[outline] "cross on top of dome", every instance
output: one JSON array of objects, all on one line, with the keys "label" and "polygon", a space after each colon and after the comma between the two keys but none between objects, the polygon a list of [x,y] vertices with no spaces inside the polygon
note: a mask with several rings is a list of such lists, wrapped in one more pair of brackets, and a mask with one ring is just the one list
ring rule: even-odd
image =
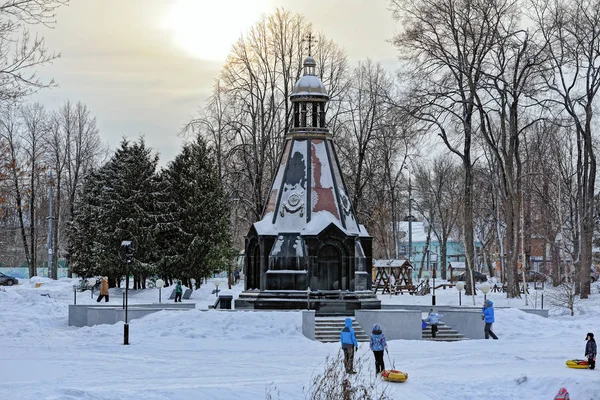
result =
[{"label": "cross on top of dome", "polygon": [[308,56],[311,57],[312,55],[312,45],[313,41],[315,43],[319,42],[314,37],[311,32],[310,30],[306,37],[303,41],[308,43]]}]

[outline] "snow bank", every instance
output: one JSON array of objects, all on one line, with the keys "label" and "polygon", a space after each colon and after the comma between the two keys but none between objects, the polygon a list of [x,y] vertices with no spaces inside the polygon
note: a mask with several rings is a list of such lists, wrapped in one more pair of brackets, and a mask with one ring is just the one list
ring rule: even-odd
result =
[{"label": "snow bank", "polygon": [[250,340],[257,339],[262,340],[270,338],[274,340],[285,338],[285,340],[307,340],[302,334],[302,322],[301,315],[296,312],[232,312],[212,310],[208,311],[193,310],[179,312],[163,311],[149,315],[139,320],[132,321],[132,325],[137,325],[148,331],[147,337],[174,337],[197,338],[210,338],[222,340]]},{"label": "snow bank", "polygon": [[[76,328],[66,326],[68,305],[72,302],[74,280],[46,281],[37,279],[0,291],[0,306],[3,311],[0,332],[3,366],[0,383],[4,397],[19,399],[65,400],[176,399],[185,398],[226,400],[238,398],[263,400],[271,382],[279,391],[281,399],[304,399],[308,397],[304,391],[314,374],[321,373],[326,356],[338,354],[339,343],[324,344],[308,340],[301,335],[301,312],[240,312],[211,310],[163,311],[130,322],[130,346],[123,346],[123,324]],[[547,319],[515,309],[496,308],[496,322],[493,327],[500,340],[469,340],[455,343],[395,340],[389,342],[389,356],[385,360],[387,367],[392,360],[397,368],[409,372],[409,380],[401,385],[387,385],[391,398],[430,399],[448,398],[502,400],[509,398],[540,400],[552,399],[561,386],[567,387],[572,398],[580,400],[600,400],[599,371],[567,369],[564,363],[568,359],[583,357],[586,333],[598,325],[598,297],[597,293],[589,300],[580,304],[586,311],[574,317],[557,316]],[[374,377],[373,359],[367,344],[361,344],[357,358],[366,374]],[[206,305],[214,302],[212,281],[195,292],[192,298]],[[133,302],[157,302],[157,289],[131,292]],[[78,303],[95,304],[89,292],[78,293]],[[437,298],[455,302],[456,291],[448,290]],[[396,296],[404,301],[431,300],[427,297]],[[111,303],[120,304],[119,291],[111,291]],[[235,294],[241,290],[241,285],[231,291]],[[34,283],[44,283],[37,289]]]}]

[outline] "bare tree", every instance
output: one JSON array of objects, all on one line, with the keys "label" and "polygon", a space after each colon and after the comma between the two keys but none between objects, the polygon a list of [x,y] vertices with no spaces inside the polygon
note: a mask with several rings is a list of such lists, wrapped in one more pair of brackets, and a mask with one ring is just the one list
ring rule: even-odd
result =
[{"label": "bare tree", "polygon": [[[64,219],[66,223],[72,221],[75,211],[75,204],[79,197],[84,178],[98,165],[103,152],[103,147],[96,124],[96,118],[92,116],[88,106],[81,102],[73,103],[67,100],[54,116],[51,127],[58,129],[55,133],[59,142],[52,146],[55,153],[53,157],[57,159],[64,158],[64,164],[61,175],[61,187],[63,182],[66,193],[66,199],[68,214],[63,217],[61,209],[57,210],[59,220]],[[67,268],[69,261],[68,253],[66,254]],[[64,249],[58,248],[57,253]],[[57,237],[56,244],[60,243]],[[64,154],[58,154],[62,150]],[[62,186],[60,192],[62,193]]]},{"label": "bare tree", "polygon": [[[524,194],[522,187],[525,177],[523,170],[522,145],[526,131],[539,121],[540,117],[531,117],[536,107],[540,110],[536,112],[541,115],[543,109],[533,97],[543,85],[541,76],[545,59],[544,44],[538,44],[535,39],[535,32],[523,31],[515,24],[520,15],[511,10],[506,13],[507,23],[498,26],[498,44],[492,49],[490,66],[486,72],[487,84],[483,93],[476,93],[476,99],[482,123],[481,128],[482,135],[494,159],[495,171],[499,176],[497,189],[501,196],[502,207],[504,212],[505,232],[504,240],[508,256],[505,275],[509,296],[514,297],[519,294],[518,275],[519,244],[524,249],[524,215],[523,200]],[[522,257],[523,274],[525,267],[525,257]]]},{"label": "bare tree", "polygon": [[[426,123],[426,128],[436,131],[450,151],[461,159],[464,171],[463,216],[463,233],[468,270],[472,271],[474,263],[473,173],[472,146],[477,127],[483,121],[477,121],[478,115],[477,96],[484,86],[484,72],[492,51],[498,42],[497,26],[503,23],[514,2],[502,0],[481,1],[475,0],[459,0],[450,2],[442,0],[390,0],[393,16],[403,24],[403,31],[394,37],[393,42],[403,58],[412,66],[410,77],[414,84],[413,92],[414,104],[412,110],[417,119]],[[467,293],[474,293],[474,284],[467,273]],[[452,136],[454,130],[458,135]]]},{"label": "bare tree", "polygon": [[569,310],[570,316],[574,316],[574,310],[578,299],[575,292],[576,282],[563,282],[558,286],[548,293],[552,305],[559,308],[565,308]]},{"label": "bare tree", "polygon": [[418,209],[423,216],[430,219],[429,223],[432,231],[439,242],[440,248],[439,261],[442,278],[446,279],[447,244],[459,220],[462,183],[460,167],[453,163],[449,155],[443,155],[434,159],[430,165],[423,164],[415,167],[415,187]]},{"label": "bare tree", "polygon": [[20,107],[20,117],[22,121],[22,131],[21,136],[24,146],[25,155],[27,160],[29,184],[27,188],[27,203],[29,211],[29,231],[30,259],[29,268],[31,277],[36,275],[37,259],[37,249],[38,243],[36,234],[37,216],[38,189],[40,185],[40,177],[44,175],[46,168],[43,157],[45,151],[47,130],[47,114],[43,106],[38,103],[33,104]]},{"label": "bare tree", "polygon": [[59,256],[58,248],[61,248],[62,233],[64,228],[63,223],[63,210],[62,206],[63,200],[63,184],[64,172],[66,165],[66,151],[63,133],[61,126],[59,114],[53,113],[49,118],[48,125],[47,147],[48,149],[46,156],[48,159],[47,163],[53,172],[53,180],[49,183],[55,187],[54,194],[56,199],[53,203],[53,208],[52,212],[53,216],[53,223],[55,228],[52,232],[51,243],[53,249],[52,258],[52,268],[48,268],[52,273],[51,279],[57,279],[57,264]]},{"label": "bare tree", "polygon": [[[213,91],[213,95],[200,117],[188,125],[188,130],[206,136],[217,151],[222,178],[226,183],[230,197],[238,206],[239,213],[234,226],[244,225],[243,230],[247,229],[250,222],[261,218],[271,181],[276,170],[284,141],[284,136],[290,123],[291,109],[288,97],[301,73],[302,61],[308,53],[306,39],[312,32],[310,24],[302,17],[279,8],[274,14],[265,16],[235,43]],[[330,95],[341,90],[344,85],[341,80],[345,73],[347,63],[342,50],[334,43],[321,35],[316,35],[317,40],[311,39],[312,54],[317,61],[317,73],[329,90]]]},{"label": "bare tree", "polygon": [[16,208],[21,237],[21,243],[29,270],[31,276],[35,275],[35,271],[31,261],[31,255],[26,232],[25,221],[25,214],[24,189],[25,170],[24,151],[21,144],[19,136],[21,124],[18,115],[18,109],[15,105],[4,109],[0,121],[1,127],[0,134],[8,149],[8,179],[10,180],[11,194]]},{"label": "bare tree", "polygon": [[58,55],[47,51],[44,39],[38,36],[32,37],[27,28],[31,25],[44,25],[52,28],[56,22],[56,11],[62,5],[66,4],[67,0],[5,0],[0,3],[0,102],[8,102],[17,100],[40,89],[55,85],[52,80],[46,82],[37,77],[35,67],[50,63],[58,57]]},{"label": "bare tree", "polygon": [[554,100],[558,102],[573,124],[578,138],[578,163],[579,213],[581,236],[576,266],[578,270],[582,298],[587,298],[590,293],[590,276],[589,271],[592,260],[592,242],[594,227],[594,204],[596,169],[596,160],[593,141],[594,117],[594,105],[600,85],[600,65],[597,61],[600,56],[600,0],[570,0],[534,1],[534,17],[548,44],[549,63],[552,68],[551,73],[545,75],[546,83],[555,96]]},{"label": "bare tree", "polygon": [[[381,65],[370,60],[360,62],[350,75],[348,89],[344,94],[339,128],[335,136],[339,138],[338,147],[343,157],[344,169],[349,180],[350,191],[352,195],[352,204],[358,216],[362,221],[371,210],[365,206],[365,190],[374,179],[379,168],[373,163],[382,158],[376,156],[380,149],[377,139],[386,124],[391,123],[395,120],[387,116],[392,110],[388,101],[392,95],[395,85]],[[400,135],[403,131],[397,131]]]}]

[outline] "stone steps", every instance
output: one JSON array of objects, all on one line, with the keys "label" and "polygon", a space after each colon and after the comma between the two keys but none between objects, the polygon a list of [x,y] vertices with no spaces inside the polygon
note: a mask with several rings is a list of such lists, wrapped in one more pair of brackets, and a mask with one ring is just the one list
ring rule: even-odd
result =
[{"label": "stone steps", "polygon": [[[326,343],[339,342],[340,338],[340,333],[345,325],[345,318],[323,317],[315,317],[315,340]],[[370,337],[352,317],[352,325],[356,335],[358,342],[369,342]]]},{"label": "stone steps", "polygon": [[465,340],[464,335],[455,330],[441,322],[438,325],[438,330],[436,333],[436,338],[432,337],[431,325],[428,323],[426,328],[422,330],[422,336],[423,340],[436,341],[458,341]]}]

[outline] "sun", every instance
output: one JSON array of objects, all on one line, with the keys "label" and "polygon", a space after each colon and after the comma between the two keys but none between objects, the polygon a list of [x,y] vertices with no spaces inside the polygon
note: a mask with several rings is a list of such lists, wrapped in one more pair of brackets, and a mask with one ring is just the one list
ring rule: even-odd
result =
[{"label": "sun", "polygon": [[162,27],[172,34],[174,44],[192,57],[215,61],[224,60],[229,53],[232,46],[240,36],[256,23],[262,14],[267,11],[267,0],[175,0],[162,21]]}]

